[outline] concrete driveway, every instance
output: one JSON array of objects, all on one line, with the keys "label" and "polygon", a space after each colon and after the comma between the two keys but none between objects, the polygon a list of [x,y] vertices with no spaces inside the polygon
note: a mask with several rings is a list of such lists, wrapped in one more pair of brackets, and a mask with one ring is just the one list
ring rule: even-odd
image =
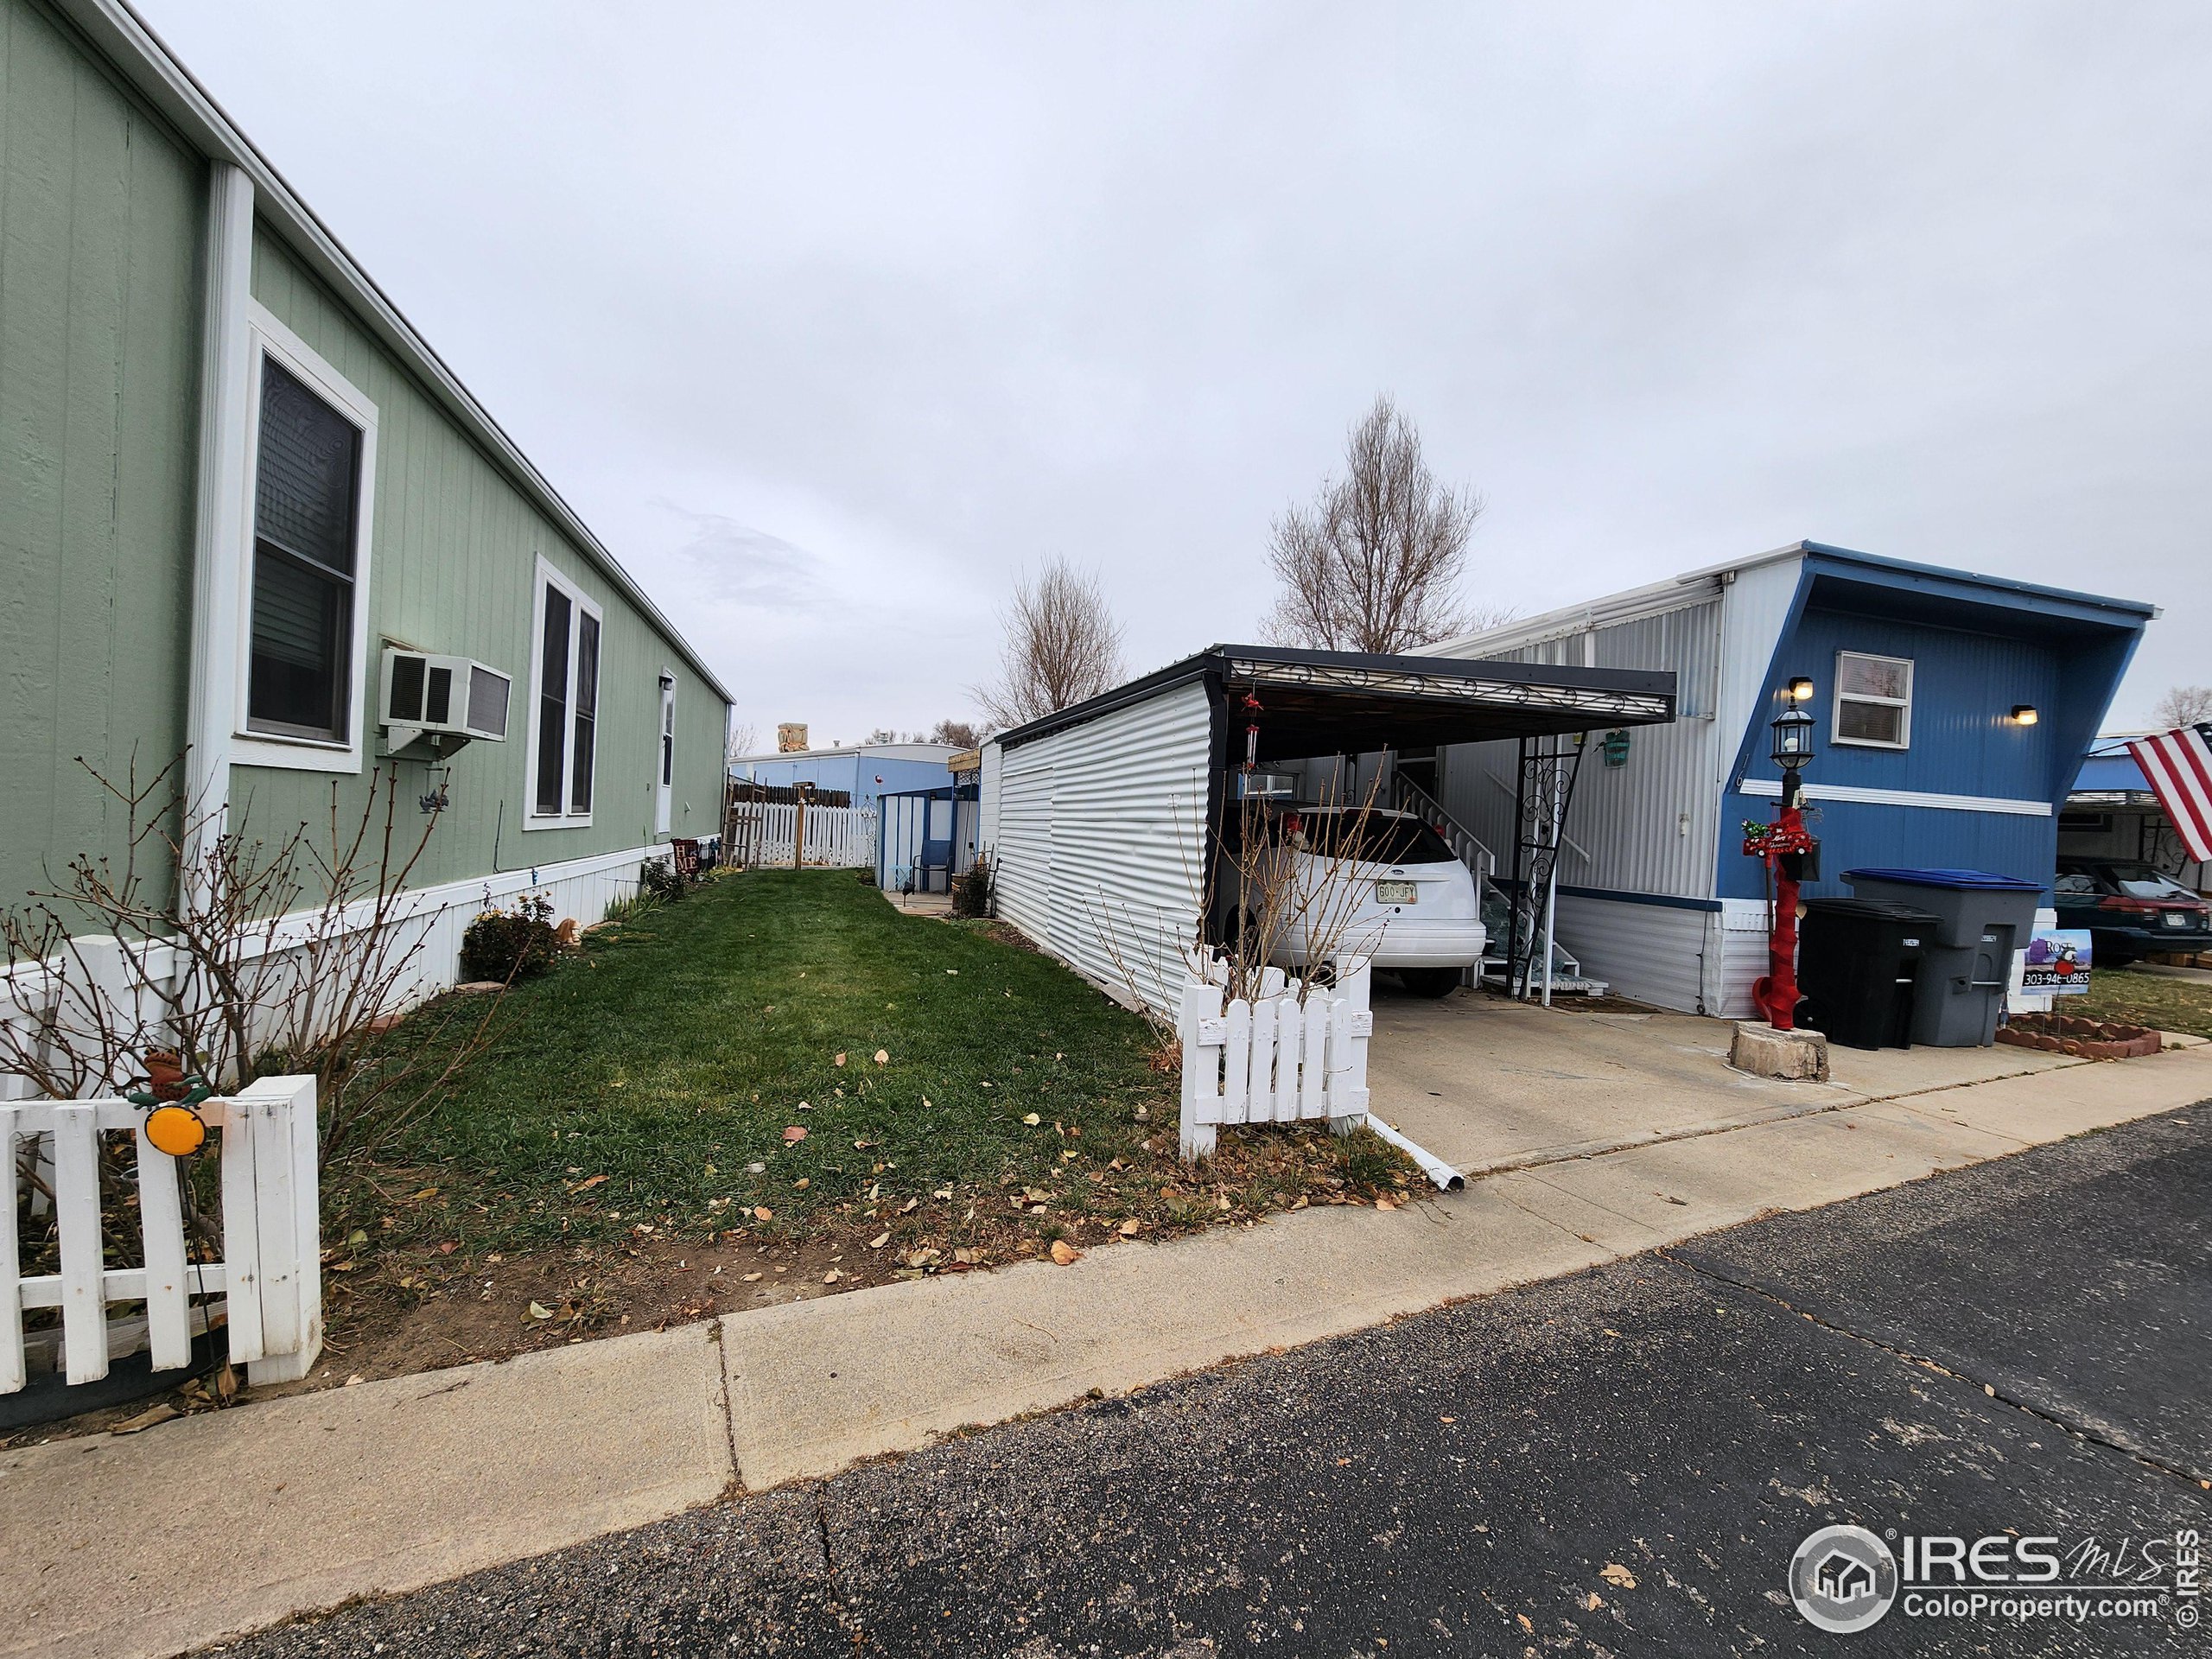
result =
[{"label": "concrete driveway", "polygon": [[1987,1049],[1833,1050],[1829,1084],[1785,1083],[1751,1077],[1726,1065],[1732,1022],[1673,1013],[1577,1012],[1573,998],[1547,1009],[1463,989],[1440,1001],[1399,995],[1377,986],[1370,1067],[1372,1109],[1398,1130],[1469,1176],[1574,1158],[1808,1113],[2093,1063],[2003,1045]]}]

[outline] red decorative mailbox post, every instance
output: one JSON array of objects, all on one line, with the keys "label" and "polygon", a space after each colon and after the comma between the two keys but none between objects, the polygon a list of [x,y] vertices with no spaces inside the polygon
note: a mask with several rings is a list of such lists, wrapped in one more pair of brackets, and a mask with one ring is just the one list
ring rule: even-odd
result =
[{"label": "red decorative mailbox post", "polygon": [[1793,1030],[1800,995],[1795,973],[1800,883],[1808,874],[1817,877],[1817,840],[1805,830],[1801,805],[1801,770],[1812,757],[1812,718],[1796,705],[1801,683],[1809,695],[1809,682],[1792,682],[1789,706],[1772,722],[1772,757],[1782,770],[1780,804],[1776,823],[1767,826],[1746,821],[1744,852],[1765,861],[1771,874],[1774,901],[1770,941],[1770,972],[1754,983],[1752,997],[1770,1027],[1780,1031]]}]

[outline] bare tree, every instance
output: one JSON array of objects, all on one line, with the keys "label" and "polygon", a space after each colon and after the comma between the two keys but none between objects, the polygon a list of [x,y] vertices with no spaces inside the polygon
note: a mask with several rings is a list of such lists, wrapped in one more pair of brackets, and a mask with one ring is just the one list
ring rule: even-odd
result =
[{"label": "bare tree", "polygon": [[2163,730],[2212,721],[2212,686],[2175,686],[2168,690],[2152,710],[2152,723],[2156,729]]},{"label": "bare tree", "polygon": [[1460,634],[1510,614],[1471,609],[1458,591],[1468,541],[1484,507],[1481,497],[1467,489],[1440,485],[1425,461],[1419,432],[1385,393],[1349,432],[1344,477],[1326,479],[1309,505],[1289,507],[1272,525],[1269,561],[1283,588],[1266,624],[1270,638],[1283,643],[1378,653],[1401,652]]},{"label": "bare tree", "polygon": [[957,748],[968,749],[977,747],[982,741],[982,734],[974,723],[944,717],[939,720],[929,734],[928,741],[932,743],[950,745]]},{"label": "bare tree", "polygon": [[752,756],[757,753],[759,741],[757,726],[748,721],[735,721],[730,726],[726,756],[728,760],[733,761]]},{"label": "bare tree", "polygon": [[999,683],[971,692],[992,724],[1001,728],[1020,725],[1106,691],[1122,678],[1122,628],[1112,618],[1096,575],[1079,574],[1063,559],[1049,561],[1034,580],[1020,582],[1003,618],[1006,632]]}]

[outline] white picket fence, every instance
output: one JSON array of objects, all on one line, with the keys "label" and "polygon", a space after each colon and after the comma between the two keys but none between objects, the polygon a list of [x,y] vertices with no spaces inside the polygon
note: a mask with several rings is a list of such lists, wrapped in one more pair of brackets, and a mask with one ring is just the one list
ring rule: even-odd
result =
[{"label": "white picket fence", "polygon": [[1211,1154],[1219,1125],[1328,1120],[1338,1133],[1348,1133],[1365,1122],[1368,1109],[1367,1058],[1374,1023],[1370,1004],[1371,967],[1366,957],[1350,957],[1333,984],[1323,986],[1290,979],[1279,969],[1265,969],[1258,998],[1224,1000],[1228,967],[1217,958],[1191,952],[1177,1020],[1182,1058],[1180,1147],[1186,1161]]},{"label": "white picket fence", "polygon": [[[174,1370],[191,1361],[194,1297],[225,1297],[228,1355],[257,1382],[289,1382],[305,1375],[321,1352],[322,1337],[315,1084],[311,1076],[262,1078],[228,1099],[207,1101],[196,1109],[219,1138],[222,1261],[201,1263],[188,1261],[177,1160],[153,1147],[143,1133],[144,1111],[123,1099],[0,1102],[0,1395],[24,1388],[29,1373],[23,1315],[29,1309],[60,1307],[67,1382],[76,1385],[106,1376],[112,1355],[108,1305],[143,1300],[146,1338],[154,1370]],[[24,1278],[20,1271],[18,1142],[35,1135],[51,1136],[50,1176],[60,1248],[60,1272]],[[134,1137],[143,1268],[105,1266],[99,1162],[101,1136],[127,1133]]]},{"label": "white picket fence", "polygon": [[838,868],[873,868],[876,861],[877,813],[873,808],[834,807],[741,801],[733,806],[727,851],[731,861],[763,868],[790,867],[793,864],[793,843],[800,813],[804,812],[804,865]]}]

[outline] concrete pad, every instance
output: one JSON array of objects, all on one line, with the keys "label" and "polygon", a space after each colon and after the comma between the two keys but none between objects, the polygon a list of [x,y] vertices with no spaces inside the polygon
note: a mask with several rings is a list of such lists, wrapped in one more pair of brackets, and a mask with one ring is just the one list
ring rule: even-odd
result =
[{"label": "concrete pad", "polygon": [[361,1595],[405,1590],[658,1519],[711,1500],[728,1488],[732,1469],[712,1327],[700,1325],[273,1401],[175,1421],[131,1437],[91,1436],[0,1453],[0,1654],[111,1658],[168,1654]]},{"label": "concrete pad", "polygon": [[944,1277],[725,1317],[721,1322],[734,1441],[741,1479],[753,1491],[838,1469],[858,1459],[920,1446],[939,1433],[1066,1403],[1094,1388],[1117,1392],[1232,1358],[1359,1329],[1452,1299],[1573,1271],[1613,1254],[1486,1192],[1471,1192],[1390,1213],[1352,1206],[1308,1209],[1251,1229],[1220,1230],[1163,1244],[1122,1243],[1096,1249],[1067,1268],[1036,1262],[992,1274]]},{"label": "concrete pad", "polygon": [[1470,1175],[1849,1103],[1865,1096],[1836,1084],[1788,1083],[1752,1077],[1727,1067],[1732,1024],[1688,1014],[1578,1014],[1462,994],[1434,1002],[1389,999],[1377,1002],[1369,1078],[1374,1111],[1423,1147]]}]

